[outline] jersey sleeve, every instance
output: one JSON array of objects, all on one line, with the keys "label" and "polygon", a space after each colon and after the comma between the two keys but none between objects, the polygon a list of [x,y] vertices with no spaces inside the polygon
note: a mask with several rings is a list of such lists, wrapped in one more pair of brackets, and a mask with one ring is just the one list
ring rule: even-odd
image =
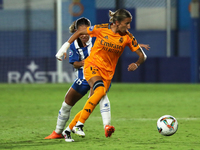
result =
[{"label": "jersey sleeve", "polygon": [[99,27],[98,29],[96,25],[88,27],[87,28],[87,33],[92,37],[97,37],[99,32],[100,32],[101,29]]},{"label": "jersey sleeve", "polygon": [[74,45],[74,44],[73,42],[70,46],[69,55],[69,63],[72,64],[76,61],[80,61],[79,58],[79,56],[76,49]]},{"label": "jersey sleeve", "polygon": [[129,37],[128,44],[128,45],[132,52],[133,52],[139,49],[140,47],[137,41],[134,36],[129,36],[128,39]]},{"label": "jersey sleeve", "polygon": [[92,37],[92,45],[94,45],[96,38],[97,37]]}]

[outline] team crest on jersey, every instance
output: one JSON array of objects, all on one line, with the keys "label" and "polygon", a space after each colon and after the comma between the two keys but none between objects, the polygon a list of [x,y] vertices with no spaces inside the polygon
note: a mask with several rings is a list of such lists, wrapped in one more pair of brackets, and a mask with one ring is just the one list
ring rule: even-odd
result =
[{"label": "team crest on jersey", "polygon": [[94,27],[95,26],[90,26],[89,30],[92,31],[93,31]]},{"label": "team crest on jersey", "polygon": [[122,36],[119,40],[120,43],[123,43],[123,39]]},{"label": "team crest on jersey", "polygon": [[108,36],[103,37],[106,39],[108,39]]},{"label": "team crest on jersey", "polygon": [[73,51],[71,49],[69,52],[69,57],[72,57],[73,55]]}]

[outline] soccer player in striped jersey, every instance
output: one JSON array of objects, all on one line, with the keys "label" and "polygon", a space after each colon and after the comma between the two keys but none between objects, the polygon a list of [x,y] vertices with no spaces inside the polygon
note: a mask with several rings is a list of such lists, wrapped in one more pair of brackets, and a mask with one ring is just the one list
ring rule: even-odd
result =
[{"label": "soccer player in striped jersey", "polygon": [[[100,102],[101,98],[105,96],[109,88],[112,79],[114,74],[116,65],[119,58],[123,52],[125,47],[128,46],[132,52],[136,52],[139,57],[135,63],[131,63],[128,67],[128,71],[134,71],[146,60],[146,56],[142,49],[135,38],[128,30],[130,27],[130,23],[132,20],[132,16],[129,11],[124,9],[120,9],[115,12],[110,11],[109,16],[110,14],[110,20],[111,24],[104,24],[92,26],[85,29],[76,31],[69,39],[61,48],[56,55],[57,59],[61,61],[64,54],[66,59],[66,52],[69,47],[70,43],[71,43],[81,35],[88,34],[92,37],[96,37],[95,42],[90,54],[87,58],[84,63],[84,76],[91,88],[93,88],[94,93],[87,101],[83,109],[79,112],[75,118],[75,121],[78,117],[78,122],[76,124],[74,128],[75,133],[80,136],[85,136],[85,133],[83,131],[83,127],[85,122],[93,111],[98,103]],[[67,136],[71,132],[71,128],[69,129],[70,124],[64,132],[63,130],[63,135],[65,135],[65,140],[68,141]]]},{"label": "soccer player in striped jersey", "polygon": [[[83,70],[84,60],[89,56],[91,48],[92,47],[94,43],[96,38],[94,37],[92,38],[88,35],[81,35],[70,45],[69,58],[69,63],[71,63],[75,69],[76,78],[73,84],[69,89],[65,96],[65,99],[60,110],[58,115],[56,129],[48,136],[44,138],[46,139],[50,139],[63,138],[62,132],[64,129],[67,121],[69,120],[71,108],[90,90],[90,86],[89,85],[85,79],[83,74]],[[100,103],[100,109],[102,117],[104,128],[107,128],[113,132],[107,133],[105,130],[105,136],[107,137],[111,136],[111,135],[114,131],[115,130],[113,126],[110,126],[111,117],[110,110],[110,102],[106,94],[101,100]],[[69,29],[71,33],[73,33],[78,29],[80,30],[85,28],[91,25],[90,21],[86,18],[80,18],[71,25]],[[67,140],[70,142],[74,141],[72,140],[70,135],[68,135]],[[91,88],[90,96],[93,92]],[[73,128],[72,124],[71,126],[71,130]],[[74,127],[76,123],[77,122],[74,122]]]}]

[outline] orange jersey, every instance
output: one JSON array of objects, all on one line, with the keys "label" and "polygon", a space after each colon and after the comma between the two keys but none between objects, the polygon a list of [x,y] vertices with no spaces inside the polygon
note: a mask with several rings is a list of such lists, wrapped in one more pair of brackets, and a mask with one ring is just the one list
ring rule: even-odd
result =
[{"label": "orange jersey", "polygon": [[128,32],[124,35],[123,36],[117,33],[114,33],[110,28],[110,24],[100,24],[102,25],[97,25],[89,27],[87,29],[88,34],[92,37],[96,37],[96,38],[95,42],[91,50],[90,54],[85,61],[87,65],[91,64],[97,66],[103,73],[102,77],[110,81],[113,77],[117,63],[119,58],[123,52],[125,47],[128,45],[132,52],[133,52],[139,49],[140,46],[138,45],[137,41],[132,34]]}]

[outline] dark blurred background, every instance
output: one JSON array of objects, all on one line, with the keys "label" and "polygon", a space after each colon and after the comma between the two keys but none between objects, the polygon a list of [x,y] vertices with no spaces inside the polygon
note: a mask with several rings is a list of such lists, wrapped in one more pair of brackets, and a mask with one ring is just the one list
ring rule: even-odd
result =
[{"label": "dark blurred background", "polygon": [[108,23],[109,19],[108,12],[110,10],[114,11],[120,8],[124,8],[130,11],[133,17],[130,31],[135,37],[139,43],[150,44],[150,51],[144,50],[148,57],[145,63],[139,67],[137,71],[131,72],[127,71],[128,64],[137,60],[137,55],[131,52],[127,47],[119,60],[113,82],[129,82],[162,83],[198,83],[200,80],[200,71],[199,67],[200,59],[200,53],[199,38],[200,34],[199,15],[199,0],[16,0],[0,0],[0,82],[5,83],[45,83],[68,82],[73,82],[74,78],[73,69],[67,60],[58,63],[54,56],[59,47],[71,36],[69,32],[68,28],[72,22],[80,17],[86,17],[91,20],[92,25],[104,23]]}]

